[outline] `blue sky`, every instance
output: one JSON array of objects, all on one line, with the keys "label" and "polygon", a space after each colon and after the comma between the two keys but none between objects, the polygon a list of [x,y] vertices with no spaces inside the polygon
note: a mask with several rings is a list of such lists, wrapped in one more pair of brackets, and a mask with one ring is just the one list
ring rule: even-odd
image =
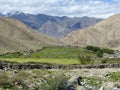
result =
[{"label": "blue sky", "polygon": [[112,15],[120,13],[120,0],[0,0],[0,11],[1,13],[5,13],[13,11],[18,11],[27,13],[36,14],[41,13],[51,15],[58,16],[62,16],[77,17],[86,16],[95,17],[106,18]]},{"label": "blue sky", "polygon": [[109,2],[114,2],[114,0],[104,0],[102,1]]}]

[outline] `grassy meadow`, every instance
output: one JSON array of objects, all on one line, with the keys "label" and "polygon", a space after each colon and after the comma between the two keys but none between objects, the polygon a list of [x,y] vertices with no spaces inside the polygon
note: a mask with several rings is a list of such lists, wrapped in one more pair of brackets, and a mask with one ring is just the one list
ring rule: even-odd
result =
[{"label": "grassy meadow", "polygon": [[80,64],[79,57],[82,56],[89,56],[91,57],[95,55],[96,54],[90,51],[87,51],[86,49],[74,47],[47,47],[40,50],[36,50],[38,51],[27,53],[29,52],[20,53],[18,52],[14,53],[10,53],[4,54],[0,56],[0,59],[3,60],[14,62],[20,62],[18,63],[27,62],[35,62],[44,63],[59,64]]},{"label": "grassy meadow", "polygon": [[29,52],[25,52],[19,53],[21,52],[8,53],[0,55],[0,60],[4,60],[12,62],[16,62],[20,63],[27,62],[43,63],[58,64],[85,64],[83,65],[89,64],[93,64],[110,63],[120,63],[120,60],[110,60],[104,59],[100,57],[97,56],[97,52],[92,51],[85,48],[73,47],[67,46],[63,47],[65,46],[58,46],[56,47],[46,47],[39,50]]}]

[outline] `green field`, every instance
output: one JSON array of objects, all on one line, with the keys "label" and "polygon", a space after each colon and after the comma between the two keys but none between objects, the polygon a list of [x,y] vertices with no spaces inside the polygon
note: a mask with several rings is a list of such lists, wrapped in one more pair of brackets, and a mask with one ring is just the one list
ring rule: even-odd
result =
[{"label": "green field", "polygon": [[18,63],[27,62],[36,62],[43,63],[58,64],[94,64],[109,63],[120,63],[120,60],[109,60],[97,57],[97,52],[95,52],[88,50],[85,48],[72,47],[68,46],[64,47],[65,46],[60,46],[58,47],[46,47],[36,51],[26,52],[19,53],[21,52],[8,53],[0,55],[0,59],[3,60],[9,61],[12,62],[20,62]]},{"label": "green field", "polygon": [[96,55],[94,53],[87,50],[83,48],[71,47],[48,47],[41,50],[37,50],[39,51],[30,54],[29,57],[34,58],[56,58],[54,59],[58,58],[63,59],[63,58],[72,59],[76,59],[80,56],[83,55],[87,56],[91,56]]},{"label": "green field", "polygon": [[21,53],[15,52],[17,53],[10,53],[4,54],[0,56],[1,60],[4,60],[14,62],[20,62],[18,63],[27,62],[35,62],[44,63],[59,64],[81,64],[79,60],[80,56],[89,56],[91,57],[95,55],[95,53],[89,51],[83,48],[71,47],[47,47],[40,50],[36,50],[38,51],[28,53],[28,52]]},{"label": "green field", "polygon": [[28,62],[32,63],[31,62],[37,63],[35,62],[40,63],[44,63],[57,64],[80,64],[79,60],[77,59],[48,59],[34,58],[0,58],[0,60],[3,60],[12,62],[16,62],[21,63]]},{"label": "green field", "polygon": [[83,48],[71,47],[64,47],[60,46],[62,47],[48,47],[32,52],[34,51],[29,52],[25,52],[19,53],[20,52],[13,53],[9,53],[1,55],[0,57],[7,58],[41,58],[44,59],[42,58],[48,59],[49,58],[54,59],[58,58],[56,59],[76,59],[80,56],[82,55],[83,56],[93,56],[96,54],[92,52]]}]

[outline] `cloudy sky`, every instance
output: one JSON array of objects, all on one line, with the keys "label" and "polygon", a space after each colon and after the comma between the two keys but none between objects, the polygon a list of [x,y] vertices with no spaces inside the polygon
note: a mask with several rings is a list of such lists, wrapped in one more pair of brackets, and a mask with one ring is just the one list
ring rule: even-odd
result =
[{"label": "cloudy sky", "polygon": [[116,14],[120,13],[120,0],[0,0],[0,12],[3,13],[9,12],[12,11],[18,11],[27,13],[36,14],[40,13],[45,14],[57,16],[61,16],[78,17],[85,16],[96,17],[100,17],[105,18],[114,14]]}]

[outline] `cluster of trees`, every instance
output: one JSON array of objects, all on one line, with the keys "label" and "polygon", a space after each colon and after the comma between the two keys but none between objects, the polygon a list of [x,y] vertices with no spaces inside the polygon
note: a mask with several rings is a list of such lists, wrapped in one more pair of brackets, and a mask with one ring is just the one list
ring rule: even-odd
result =
[{"label": "cluster of trees", "polygon": [[94,46],[86,46],[86,49],[91,51],[96,52],[98,57],[102,57],[103,55],[103,53],[113,54],[114,52],[115,51],[107,48],[102,48]]}]

